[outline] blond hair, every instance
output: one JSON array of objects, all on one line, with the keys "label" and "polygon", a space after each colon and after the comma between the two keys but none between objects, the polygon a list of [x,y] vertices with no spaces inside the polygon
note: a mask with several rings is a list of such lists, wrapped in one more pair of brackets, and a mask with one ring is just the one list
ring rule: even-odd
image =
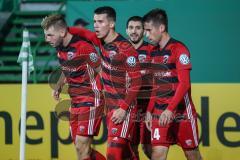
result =
[{"label": "blond hair", "polygon": [[48,16],[47,16],[44,18],[43,19],[41,23],[41,27],[44,29],[49,29],[52,25],[55,28],[67,28],[67,24],[63,16],[59,14],[52,14]]}]

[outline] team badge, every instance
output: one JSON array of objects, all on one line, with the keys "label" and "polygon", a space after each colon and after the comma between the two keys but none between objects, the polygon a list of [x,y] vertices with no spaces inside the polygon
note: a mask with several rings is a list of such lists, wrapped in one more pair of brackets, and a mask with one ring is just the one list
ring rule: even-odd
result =
[{"label": "team badge", "polygon": [[80,126],[79,129],[81,133],[83,133],[85,129],[85,126]]},{"label": "team badge", "polygon": [[112,60],[115,55],[117,54],[117,52],[113,50],[110,50],[109,53],[109,58]]},{"label": "team badge", "polygon": [[163,64],[167,64],[168,63],[169,55],[164,55],[163,58]]},{"label": "team badge", "polygon": [[116,128],[112,128],[112,134],[116,134],[118,129]]},{"label": "team badge", "polygon": [[67,56],[68,60],[72,60],[75,56],[75,53],[73,52],[67,52]]},{"label": "team badge", "polygon": [[146,61],[146,55],[144,54],[139,54],[138,58],[140,63],[142,63]]},{"label": "team badge", "polygon": [[190,63],[190,61],[189,57],[185,54],[184,53],[180,55],[179,60],[181,64],[186,65]]},{"label": "team badge", "polygon": [[127,64],[132,67],[136,65],[136,58],[133,56],[131,56],[127,58]]},{"label": "team badge", "polygon": [[92,53],[91,52],[89,56],[91,61],[93,62],[97,62],[98,58],[97,54],[93,52]]},{"label": "team badge", "polygon": [[186,140],[185,143],[189,146],[193,145],[192,144],[192,140],[190,139]]}]

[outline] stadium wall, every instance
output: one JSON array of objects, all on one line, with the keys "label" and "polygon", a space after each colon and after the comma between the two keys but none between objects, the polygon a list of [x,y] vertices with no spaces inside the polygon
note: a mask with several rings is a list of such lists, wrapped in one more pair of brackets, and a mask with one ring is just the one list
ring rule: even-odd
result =
[{"label": "stadium wall", "polygon": [[[239,97],[240,93],[240,84],[215,84],[211,83],[207,84],[200,84],[196,83],[192,85],[193,97],[199,116],[199,127],[201,138],[200,149],[204,158],[208,160],[239,160],[240,136],[240,112],[239,107],[240,101]],[[61,160],[72,159],[76,159],[75,150],[70,138],[70,134],[67,120],[56,118],[55,112],[60,110],[59,108],[60,104],[54,101],[51,96],[51,89],[49,85],[45,84],[41,84],[37,85],[28,85],[28,102],[27,106],[28,110],[27,115],[27,133],[26,156],[26,160],[40,160],[57,159]],[[0,95],[1,99],[0,104],[0,160],[17,160],[19,155],[19,133],[21,85],[0,85]],[[106,125],[104,124],[101,128],[100,134],[95,140],[93,146],[104,154],[106,149]],[[177,156],[179,160],[185,160],[182,150],[177,146],[175,146],[170,149],[169,160],[175,160]],[[67,95],[62,95],[62,100],[60,103],[66,104],[68,97]],[[140,148],[141,159],[146,159],[143,154],[142,150]]]}]

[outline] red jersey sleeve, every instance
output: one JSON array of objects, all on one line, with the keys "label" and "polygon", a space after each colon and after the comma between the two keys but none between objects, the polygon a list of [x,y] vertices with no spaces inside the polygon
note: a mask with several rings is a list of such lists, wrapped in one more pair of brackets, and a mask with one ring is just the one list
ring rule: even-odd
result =
[{"label": "red jersey sleeve", "polygon": [[167,108],[169,110],[173,112],[176,108],[180,102],[184,97],[184,96],[188,91],[190,87],[190,70],[192,66],[191,65],[190,58],[190,54],[188,50],[184,45],[180,44],[175,48],[176,57],[176,61],[177,75],[179,82],[179,83],[174,96],[173,97]]},{"label": "red jersey sleeve", "polygon": [[96,32],[90,32],[92,31],[83,28],[73,27],[69,27],[68,29],[71,34],[77,35],[86,39],[92,42],[94,45],[99,46],[100,46],[101,42],[97,37],[95,33]]},{"label": "red jersey sleeve", "polygon": [[81,44],[80,44],[78,48],[79,55],[85,59],[86,61],[92,68],[96,68],[100,66],[100,60],[101,62],[99,55],[98,55],[96,50],[93,45],[90,44],[86,42],[85,42]]},{"label": "red jersey sleeve", "polygon": [[176,67],[178,70],[183,69],[191,69],[192,67],[190,60],[190,54],[188,50],[184,45],[179,43],[176,47],[175,49],[176,59]]}]

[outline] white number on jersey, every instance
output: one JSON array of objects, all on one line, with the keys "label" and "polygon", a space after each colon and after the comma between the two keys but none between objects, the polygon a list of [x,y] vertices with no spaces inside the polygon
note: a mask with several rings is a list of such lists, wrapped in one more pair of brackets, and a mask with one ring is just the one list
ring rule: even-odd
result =
[{"label": "white number on jersey", "polygon": [[154,138],[158,140],[160,139],[160,133],[158,128],[156,128],[154,129],[153,138]]}]

